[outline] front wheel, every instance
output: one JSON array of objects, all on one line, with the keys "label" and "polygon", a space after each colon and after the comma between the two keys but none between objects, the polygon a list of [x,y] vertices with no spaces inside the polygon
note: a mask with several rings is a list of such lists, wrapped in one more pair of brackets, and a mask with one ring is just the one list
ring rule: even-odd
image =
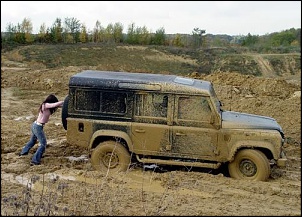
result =
[{"label": "front wheel", "polygon": [[121,172],[122,172],[127,170],[131,160],[130,155],[126,148],[120,143],[115,141],[107,141],[100,143],[93,151],[91,157],[92,166],[97,170],[99,170],[103,172],[105,172],[109,171],[110,173]]},{"label": "front wheel", "polygon": [[236,155],[234,161],[230,162],[228,166],[229,173],[232,178],[238,179],[242,179],[258,181],[265,181],[269,178],[270,174],[270,167],[269,162],[267,158],[262,152],[258,150],[244,149],[245,150],[240,150]]}]

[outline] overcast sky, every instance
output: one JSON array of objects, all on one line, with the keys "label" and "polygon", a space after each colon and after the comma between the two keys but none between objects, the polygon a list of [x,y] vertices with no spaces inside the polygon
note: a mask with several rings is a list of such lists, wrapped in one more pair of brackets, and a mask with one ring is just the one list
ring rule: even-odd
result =
[{"label": "overcast sky", "polygon": [[94,29],[97,19],[103,28],[110,24],[121,23],[123,26],[123,32],[127,33],[128,26],[132,23],[137,27],[146,27],[151,33],[163,27],[166,34],[191,34],[194,28],[205,30],[207,34],[247,35],[249,33],[253,35],[263,35],[275,32],[278,32],[292,28],[301,28],[301,1],[1,1],[1,31],[5,31],[9,23],[14,25],[21,24],[24,18],[28,19],[32,22],[33,28],[33,33],[39,32],[40,26],[44,23],[48,29],[52,26],[56,18],[60,18],[64,24],[65,18],[75,18],[85,25],[89,31]]}]

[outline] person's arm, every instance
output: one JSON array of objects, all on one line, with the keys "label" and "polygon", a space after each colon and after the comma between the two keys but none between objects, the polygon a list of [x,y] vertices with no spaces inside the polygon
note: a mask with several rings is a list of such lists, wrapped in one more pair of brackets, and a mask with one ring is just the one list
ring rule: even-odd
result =
[{"label": "person's arm", "polygon": [[59,101],[55,103],[45,103],[44,106],[46,107],[43,107],[47,109],[51,108],[62,107],[62,106],[64,102],[65,101]]}]

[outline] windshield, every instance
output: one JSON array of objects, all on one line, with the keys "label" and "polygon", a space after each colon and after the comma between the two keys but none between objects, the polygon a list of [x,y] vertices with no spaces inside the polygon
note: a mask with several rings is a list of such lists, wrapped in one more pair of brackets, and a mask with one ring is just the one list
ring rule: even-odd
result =
[{"label": "windshield", "polygon": [[221,109],[221,103],[217,96],[215,91],[213,87],[213,85],[211,85],[210,88],[210,93],[211,95],[217,110],[219,113],[220,115]]}]

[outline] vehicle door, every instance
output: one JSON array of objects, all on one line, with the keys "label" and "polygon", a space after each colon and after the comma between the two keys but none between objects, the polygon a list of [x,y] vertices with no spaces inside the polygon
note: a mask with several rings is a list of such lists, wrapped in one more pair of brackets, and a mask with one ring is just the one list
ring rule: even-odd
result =
[{"label": "vehicle door", "polygon": [[172,109],[168,105],[168,94],[159,93],[151,92],[139,92],[135,94],[134,101],[134,120],[132,124],[131,130],[132,136],[133,146],[135,153],[140,154],[149,155],[162,155],[159,153],[164,153],[166,150],[171,148],[169,136],[169,128],[168,124],[172,125],[171,124],[171,119],[169,122],[168,113],[168,109]]},{"label": "vehicle door", "polygon": [[217,145],[218,139],[218,131],[215,127],[213,122],[214,120],[212,113],[213,109],[210,99],[210,97],[197,95],[190,96],[186,95],[175,95],[175,102],[173,123],[172,130],[172,148],[171,152],[175,155],[192,158],[193,156],[197,159],[206,159],[210,160],[214,158],[218,153]]}]

